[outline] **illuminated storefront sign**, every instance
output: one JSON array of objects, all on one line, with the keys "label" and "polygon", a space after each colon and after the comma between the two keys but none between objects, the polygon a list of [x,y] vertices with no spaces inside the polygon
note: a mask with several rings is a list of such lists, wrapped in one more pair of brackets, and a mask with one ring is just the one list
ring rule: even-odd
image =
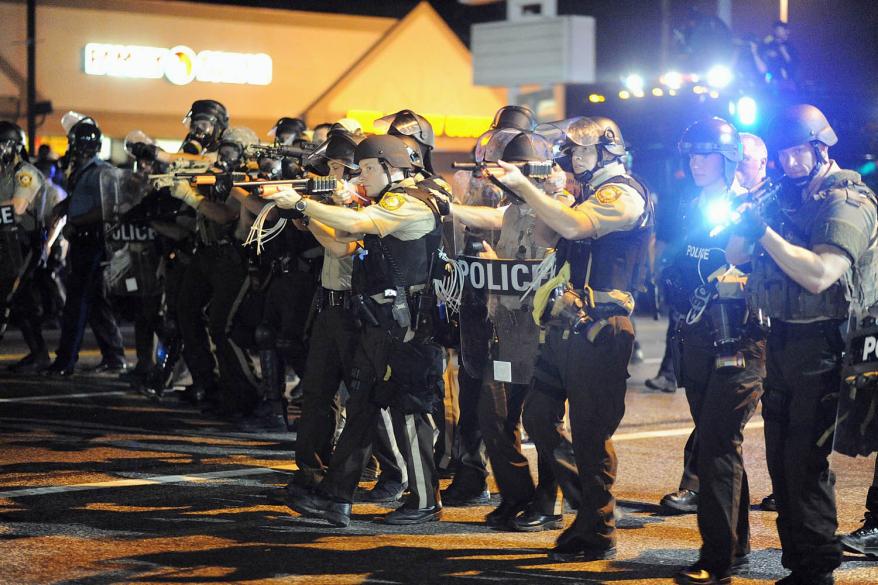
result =
[{"label": "illuminated storefront sign", "polygon": [[170,49],[144,46],[89,43],[84,47],[84,72],[90,75],[146,79],[156,79],[165,78],[175,85],[185,85],[194,81],[233,84],[268,85],[272,82],[272,57],[263,53],[240,53],[206,50],[197,53],[187,46],[179,45]]},{"label": "illuminated storefront sign", "polygon": [[[423,114],[424,118],[428,120],[433,127],[435,135],[442,135],[452,138],[477,138],[489,129],[494,117],[474,116],[442,115],[438,114]],[[376,133],[373,122],[386,114],[385,112],[362,110],[351,110],[347,112],[347,117],[359,121],[365,133]]]}]

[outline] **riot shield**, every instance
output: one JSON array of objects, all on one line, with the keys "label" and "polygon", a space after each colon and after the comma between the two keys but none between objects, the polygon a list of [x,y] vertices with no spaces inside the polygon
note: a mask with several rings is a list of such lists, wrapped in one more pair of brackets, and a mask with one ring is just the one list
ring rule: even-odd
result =
[{"label": "riot shield", "polygon": [[[539,345],[539,329],[532,317],[533,286],[548,276],[545,260],[547,249],[535,241],[535,214],[522,202],[506,200],[497,186],[484,177],[474,175],[455,177],[454,186],[460,190],[466,184],[466,192],[455,193],[455,200],[478,210],[476,217],[462,212],[453,214],[457,270],[463,280],[460,311],[461,345],[461,362],[468,374],[476,378],[516,384],[528,384],[532,378]],[[498,129],[486,140],[480,139],[476,158],[494,162],[500,158],[504,145],[521,132]]]},{"label": "riot shield", "polygon": [[842,370],[842,380],[839,395],[837,416],[834,429],[834,450],[848,456],[867,456],[878,450],[878,325],[873,324],[853,330],[849,335]]},{"label": "riot shield", "polygon": [[100,180],[107,259],[104,269],[104,276],[109,294],[125,296],[153,296],[161,293],[161,283],[158,275],[160,259],[157,243],[157,233],[148,225],[123,221],[124,215],[135,206],[149,193],[150,187],[147,177],[117,168],[104,168]]}]

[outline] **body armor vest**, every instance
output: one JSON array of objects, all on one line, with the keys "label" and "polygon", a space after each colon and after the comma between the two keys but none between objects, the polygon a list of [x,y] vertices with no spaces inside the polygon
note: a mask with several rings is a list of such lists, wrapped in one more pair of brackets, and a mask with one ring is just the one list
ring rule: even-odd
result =
[{"label": "body armor vest", "polygon": [[352,286],[354,292],[370,295],[383,294],[385,290],[427,284],[433,258],[441,243],[441,222],[430,193],[420,189],[405,188],[404,192],[408,195],[425,202],[434,214],[435,222],[432,230],[419,239],[403,241],[391,235],[382,238],[376,235],[369,234],[364,237],[365,252],[356,257],[353,265]]},{"label": "body armor vest", "polygon": [[[760,249],[760,253],[752,259],[752,271],[746,289],[747,301],[752,310],[761,310],[765,316],[786,321],[802,321],[826,319],[844,319],[848,318],[849,300],[848,284],[851,279],[851,271],[820,294],[813,294],[804,289],[783,272],[769,255]],[[816,192],[823,195],[807,199],[796,209],[788,211],[785,215],[786,220],[780,226],[772,226],[785,239],[792,244],[809,249],[814,221],[824,205],[833,197],[832,190],[841,187],[842,183],[848,183],[858,190],[863,189],[869,192],[873,201],[875,197],[862,182],[859,174],[849,171],[840,171],[826,177]]]},{"label": "body armor vest", "polygon": [[641,287],[643,278],[643,264],[647,257],[647,250],[654,223],[654,216],[652,204],[645,187],[635,180],[626,176],[618,176],[606,180],[601,186],[612,184],[623,184],[634,188],[644,200],[644,215],[638,220],[638,224],[629,230],[614,232],[598,238],[589,238],[581,240],[560,239],[557,246],[557,266],[559,270],[566,261],[570,263],[571,283],[577,290],[582,289],[586,283],[596,291],[606,291],[619,290],[633,295]]}]

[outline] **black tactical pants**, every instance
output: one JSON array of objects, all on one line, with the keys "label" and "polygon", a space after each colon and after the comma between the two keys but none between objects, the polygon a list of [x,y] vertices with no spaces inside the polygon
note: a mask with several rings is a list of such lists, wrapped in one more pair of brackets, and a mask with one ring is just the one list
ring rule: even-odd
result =
[{"label": "black tactical pants", "polygon": [[690,439],[697,433],[696,449],[694,455],[700,480],[698,512],[698,523],[703,542],[699,559],[707,569],[719,573],[727,571],[735,557],[749,554],[749,488],[743,462],[742,444],[744,427],[754,412],[762,394],[762,380],[764,376],[764,342],[747,341],[742,348],[746,367],[716,369],[712,338],[703,336],[699,339],[685,339],[681,345],[682,381],[696,429]]},{"label": "black tactical pants", "polygon": [[[183,341],[183,356],[195,382],[207,392],[222,390],[222,400],[229,410],[247,411],[255,404],[257,383],[248,354],[230,338],[232,324],[249,287],[246,262],[237,244],[231,244],[202,247],[196,251],[185,273],[177,301],[177,314]],[[211,340],[215,346],[216,356],[211,352]],[[218,365],[219,379],[215,372]]]},{"label": "black tactical pants", "polygon": [[71,239],[68,254],[68,270],[66,282],[67,296],[62,316],[61,334],[55,363],[64,367],[72,367],[78,360],[86,325],[90,325],[102,355],[103,360],[117,364],[125,362],[122,337],[106,294],[102,263],[105,257],[105,247],[101,238],[94,236],[78,236]]},{"label": "black tactical pants", "polygon": [[[611,330],[604,341],[593,345],[582,335],[571,334],[565,339],[565,330],[554,326],[548,329],[545,343],[541,348],[535,379],[525,404],[524,421],[526,430],[535,443],[539,456],[550,462],[551,470],[568,500],[578,511],[576,520],[559,538],[559,543],[575,542],[583,547],[602,549],[615,545],[615,500],[611,492],[616,476],[617,461],[611,438],[624,414],[628,363],[633,349],[634,333],[629,317],[617,316],[609,318]],[[571,437],[567,436],[563,425],[564,401],[569,401]]]},{"label": "black tactical pants", "polygon": [[777,525],[783,551],[782,563],[785,568],[801,573],[825,573],[836,569],[841,563],[841,547],[836,537],[837,521],[834,487],[835,477],[829,466],[828,457],[832,448],[832,435],[820,440],[835,421],[837,408],[837,393],[840,387],[840,360],[843,344],[836,320],[805,324],[793,324],[774,321],[767,342],[765,393],[763,409],[768,467],[778,508]]},{"label": "black tactical pants", "polygon": [[316,284],[314,275],[309,272],[293,270],[288,272],[275,274],[265,293],[262,320],[262,325],[271,328],[277,341],[277,348],[286,366],[292,367],[299,376],[304,375],[308,350],[305,340],[305,329]]},{"label": "black tactical pants", "polygon": [[866,506],[867,511],[875,517],[878,518],[878,459],[876,459],[874,470],[872,483],[867,493]]},{"label": "black tactical pants", "polygon": [[[382,409],[375,401],[375,381],[384,374],[375,371],[375,355],[387,342],[388,333],[382,328],[366,325],[360,335],[353,363],[359,383],[352,384],[347,405],[347,419],[324,479],[320,485],[321,491],[334,499],[351,502],[362,472],[369,458],[382,416]],[[406,462],[410,494],[403,506],[411,508],[421,508],[432,507],[438,503],[438,477],[433,456],[434,424],[430,412],[410,413],[392,404],[390,412],[394,428],[400,429],[404,439],[398,443]],[[386,324],[389,313],[389,307],[386,315],[382,315],[378,318]],[[401,331],[394,325],[392,329],[394,335],[402,335]],[[423,364],[424,369],[429,368],[431,364]]]},{"label": "black tactical pants", "polygon": [[480,401],[482,400],[482,380],[471,376],[462,365],[458,369],[458,394],[459,416],[456,429],[457,436],[455,438],[456,461],[455,474],[453,481],[454,490],[464,494],[480,494],[486,489],[487,467],[486,448],[479,422]]},{"label": "black tactical pants", "polygon": [[298,422],[295,452],[296,463],[303,476],[319,477],[329,464],[339,415],[339,406],[337,398],[340,382],[344,382],[347,388],[351,387],[350,375],[359,335],[355,317],[342,306],[323,308],[316,316],[313,323],[308,356],[301,384],[303,394],[301,416]]}]

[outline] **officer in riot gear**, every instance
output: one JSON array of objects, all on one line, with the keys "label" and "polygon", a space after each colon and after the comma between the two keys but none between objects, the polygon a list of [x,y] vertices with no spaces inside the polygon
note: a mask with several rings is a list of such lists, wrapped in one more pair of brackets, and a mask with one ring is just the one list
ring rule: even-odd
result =
[{"label": "officer in riot gear", "polygon": [[68,124],[68,151],[65,155],[69,196],[62,204],[62,213],[68,217],[63,233],[70,243],[68,254],[67,297],[62,318],[61,334],[55,360],[46,372],[51,375],[71,376],[77,362],[86,324],[90,325],[96,337],[103,359],[93,371],[121,372],[127,368],[121,334],[106,295],[102,263],[106,257],[102,216],[102,182],[112,167],[98,157],[102,134],[94,119],[71,112],[63,117],[62,126]]},{"label": "officer in riot gear", "polygon": [[29,372],[38,371],[48,366],[50,359],[42,333],[37,301],[40,293],[36,279],[38,268],[42,260],[47,225],[54,202],[54,191],[40,171],[28,161],[23,130],[13,122],[2,120],[0,124],[0,341],[10,320],[19,328],[29,351],[25,357],[9,367],[12,372]]},{"label": "officer in riot gear", "polygon": [[673,274],[670,299],[681,316],[674,339],[678,365],[677,380],[685,389],[695,428],[690,436],[684,456],[684,481],[698,481],[693,490],[683,483],[679,492],[664,497],[662,505],[677,512],[687,498],[696,500],[699,527],[703,542],[697,562],[680,572],[676,579],[680,584],[721,582],[740,571],[746,564],[749,551],[749,490],[742,454],[743,428],[754,412],[761,396],[764,371],[764,337],[753,319],[748,318],[743,291],[746,275],[727,261],[724,250],[729,232],[715,233],[716,223],[723,221],[723,213],[738,207],[743,190],[735,181],[736,166],[742,159],[742,143],[736,128],[719,117],[696,122],[686,129],[679,144],[680,153],[687,158],[693,179],[700,191],[684,212],[685,233],[678,252],[672,259],[667,274]]},{"label": "officer in riot gear", "polygon": [[[480,428],[502,500],[499,507],[487,515],[486,522],[491,527],[507,530],[536,531],[560,528],[563,523],[557,501],[557,483],[548,463],[540,453],[538,486],[534,486],[527,459],[521,451],[520,436],[522,408],[533,376],[539,342],[539,328],[532,318],[532,297],[510,284],[505,288],[500,282],[511,283],[510,279],[495,279],[495,290],[479,290],[468,281],[473,290],[464,291],[461,301],[461,356],[464,369],[473,377],[481,380],[481,394],[478,406]],[[510,204],[495,210],[485,205],[475,207],[455,204],[451,210],[455,219],[467,228],[454,231],[465,235],[473,228],[498,232],[500,237],[485,238],[478,262],[470,256],[460,257],[470,263],[469,273],[474,271],[474,263],[484,264],[486,270],[493,270],[491,260],[514,261],[520,272],[532,273],[533,268],[539,267],[551,242],[540,241],[535,216],[530,207],[514,194],[509,195]],[[502,128],[479,140],[486,140],[485,157],[488,162],[500,160],[515,163],[552,163],[552,144],[542,136],[529,131]],[[566,175],[557,167],[557,177],[540,178],[536,184],[550,197],[562,195]],[[536,288],[540,282],[532,282],[531,287]]]},{"label": "officer in riot gear", "polygon": [[[307,228],[324,248],[321,281],[314,303],[315,314],[309,339],[309,351],[302,383],[302,411],[297,425],[296,454],[297,471],[292,482],[299,486],[311,487],[321,480],[330,460],[342,413],[340,383],[348,390],[352,385],[350,374],[360,332],[351,302],[351,278],[353,267],[353,256],[359,245],[355,242],[335,239],[337,231],[317,220],[308,219]],[[399,450],[390,414],[387,409],[382,409],[372,454],[380,464],[381,473],[373,489],[357,496],[358,501],[386,503],[398,500],[408,485],[405,460]],[[354,152],[362,138],[339,127],[331,130],[327,139],[307,160],[310,168],[325,168],[328,175],[344,181],[350,180],[355,171]],[[356,208],[362,203],[360,196],[342,188],[332,196],[333,204]]]},{"label": "officer in riot gear", "polygon": [[[550,463],[552,472],[568,499],[578,506],[576,521],[560,535],[549,558],[562,561],[606,559],[615,555],[615,501],[611,492],[616,472],[616,460],[611,438],[623,416],[628,362],[633,348],[634,334],[630,319],[653,224],[653,213],[647,190],[627,174],[619,153],[624,144],[617,125],[583,118],[556,125],[570,152],[571,168],[577,177],[590,177],[575,205],[548,197],[513,165],[499,162],[507,173],[498,179],[532,208],[542,227],[559,236],[556,254],[557,274],[535,292],[533,316],[545,326],[533,385],[524,404],[523,423],[540,456]],[[569,404],[572,437],[568,436],[563,422],[566,400]]]},{"label": "officer in riot gear", "polygon": [[[231,326],[250,286],[247,261],[241,245],[242,234],[237,229],[241,212],[240,200],[229,196],[232,189],[230,172],[244,170],[243,154],[247,146],[257,142],[256,134],[248,128],[228,128],[217,145],[217,163],[213,170],[215,181],[212,185],[198,185],[194,187],[185,179],[171,180],[171,194],[196,211],[195,252],[183,278],[177,300],[177,315],[183,340],[183,357],[192,375],[194,386],[194,397],[208,401],[207,407],[226,415],[249,413],[257,401],[257,384],[248,355],[230,334]],[[211,340],[216,353],[211,352]],[[206,308],[207,323],[203,317]]]},{"label": "officer in riot gear", "polygon": [[[257,244],[258,252],[251,255],[252,272],[258,277],[250,282],[254,292],[260,295],[261,320],[252,334],[258,352],[262,376],[259,388],[260,400],[251,416],[242,421],[241,429],[251,432],[284,432],[288,430],[287,413],[287,401],[284,397],[287,368],[291,368],[298,377],[304,376],[308,351],[304,340],[310,305],[315,291],[322,253],[318,243],[308,231],[288,227],[263,246]],[[304,123],[299,119],[281,118],[271,132],[280,144],[292,144],[304,128]],[[268,202],[256,197],[245,197],[240,204],[254,212],[260,213]],[[241,189],[232,189],[233,196],[246,195]]]},{"label": "officer in riot gear", "polygon": [[305,199],[290,189],[270,196],[282,207],[291,208],[336,230],[362,238],[364,251],[356,256],[352,276],[352,302],[363,325],[354,359],[346,423],[324,479],[315,490],[292,492],[287,505],[305,515],[323,518],[338,526],[348,526],[353,495],[372,444],[382,408],[390,406],[391,416],[407,431],[400,445],[406,460],[410,495],[402,506],[384,518],[389,524],[416,524],[440,519],[441,511],[433,452],[433,426],[430,414],[438,397],[435,389],[442,375],[441,349],[431,342],[429,302],[419,303],[432,284],[431,261],[439,247],[441,220],[434,198],[429,192],[418,188],[409,176],[413,170],[412,153],[400,139],[390,135],[368,137],[357,145],[355,159],[365,191],[376,202],[360,212]]},{"label": "officer in riot gear", "polygon": [[182,122],[189,127],[189,131],[180,148],[181,152],[192,155],[200,155],[207,152],[212,152],[216,150],[221,136],[228,127],[229,119],[226,109],[219,101],[209,99],[195,100]]},{"label": "officer in riot gear", "polygon": [[766,455],[778,509],[777,525],[783,551],[782,564],[792,572],[778,583],[833,584],[833,571],[841,563],[841,546],[836,535],[837,523],[833,473],[829,466],[836,401],[841,382],[841,360],[844,344],[840,328],[851,308],[848,298],[857,299],[875,288],[874,276],[865,279],[864,262],[871,262],[876,226],[876,195],[863,184],[860,174],[840,168],[829,156],[829,148],[839,140],[823,113],[813,105],[795,105],[785,108],[770,124],[767,136],[770,148],[777,156],[786,178],[795,187],[774,212],[768,213],[756,205],[743,207],[726,251],[731,262],[752,262],[753,269],[746,288],[750,311],[769,319],[763,416],[765,421]]},{"label": "officer in riot gear", "polygon": [[287,117],[281,117],[269,131],[269,135],[274,139],[275,145],[293,145],[302,140],[303,140],[303,134],[307,128],[303,120],[299,118]]}]

